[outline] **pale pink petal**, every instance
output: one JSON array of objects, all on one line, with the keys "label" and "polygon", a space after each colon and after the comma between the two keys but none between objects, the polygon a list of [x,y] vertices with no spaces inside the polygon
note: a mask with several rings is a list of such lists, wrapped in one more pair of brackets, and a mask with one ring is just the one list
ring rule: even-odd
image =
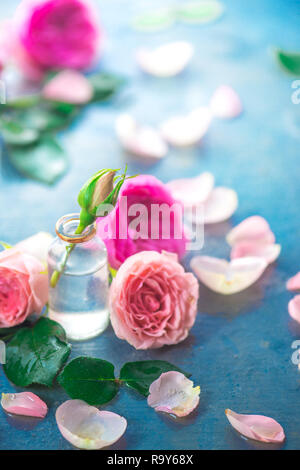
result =
[{"label": "pale pink petal", "polygon": [[271,244],[275,242],[275,237],[269,226],[268,222],[261,216],[252,216],[245,219],[228,233],[226,239],[228,243],[232,246],[239,242],[246,241],[250,241],[260,243]]},{"label": "pale pink petal", "polygon": [[116,121],[116,132],[123,147],[127,152],[137,157],[141,160],[146,162],[148,160],[160,160],[168,153],[168,147],[158,131],[151,127],[138,125],[134,118],[128,114],[121,114]]},{"label": "pale pink petal", "polygon": [[195,206],[204,202],[208,198],[211,193],[213,189],[214,183],[214,178],[213,174],[208,172],[204,172],[198,176],[193,178],[176,179],[167,183],[167,186],[170,190],[174,198],[182,202],[185,207],[190,207]]},{"label": "pale pink petal", "polygon": [[93,93],[93,89],[91,84],[83,74],[74,70],[65,70],[55,75],[44,87],[42,93],[44,98],[50,100],[75,104],[84,104],[91,100]]},{"label": "pale pink petal", "polygon": [[149,406],[153,407],[156,411],[160,411],[172,414],[181,417],[186,416],[192,412],[197,407],[199,402],[200,388],[199,386],[193,387],[193,382],[187,378],[182,373],[175,371],[170,371],[161,374],[161,376],[150,385],[149,392],[150,393],[147,400]]},{"label": "pale pink petal", "polygon": [[212,290],[219,293],[227,295],[239,292],[245,289],[257,281],[264,271],[267,265],[266,261],[262,258],[254,257],[237,258],[229,262],[224,259],[221,259],[208,256],[199,256],[192,258],[190,265],[200,281]]},{"label": "pale pink petal", "polygon": [[202,205],[202,210],[198,212],[198,219],[193,210],[186,211],[186,216],[189,221],[194,224],[210,224],[219,223],[224,221],[231,217],[236,210],[238,206],[238,200],[237,193],[233,190],[229,188],[222,187],[218,187],[213,189],[208,198]]},{"label": "pale pink petal", "polygon": [[28,238],[27,238],[20,242],[15,246],[19,251],[24,252],[31,255],[40,260],[43,264],[47,263],[48,250],[54,238],[50,233],[44,232],[38,232],[38,233]]},{"label": "pale pink petal", "polygon": [[63,437],[76,447],[84,449],[94,450],[109,446],[119,440],[126,430],[127,424],[126,419],[112,412],[106,411],[99,411],[96,407],[90,406],[82,400],[68,400],[58,407],[56,414],[56,419],[58,427]]},{"label": "pale pink petal", "polygon": [[163,136],[167,142],[176,147],[187,147],[195,145],[200,142],[200,141],[207,131],[212,119],[210,110],[205,107],[200,107],[186,115],[172,117],[161,124],[161,131]]},{"label": "pale pink petal", "polygon": [[268,264],[272,263],[277,259],[279,255],[282,247],[278,244],[264,244],[248,241],[239,242],[232,247],[230,258],[232,259],[251,256],[255,256],[260,257],[265,259]]},{"label": "pale pink petal", "polygon": [[288,311],[291,317],[296,321],[300,323],[300,295],[296,295],[294,298],[289,301],[288,306]]},{"label": "pale pink petal", "polygon": [[278,422],[271,418],[261,415],[251,415],[239,414],[229,409],[226,409],[225,413],[230,423],[233,427],[237,431],[244,436],[250,439],[270,443],[280,443],[285,440],[285,436],[284,431],[282,427]]},{"label": "pale pink petal", "polygon": [[2,408],[7,412],[13,414],[19,415],[36,417],[43,418],[46,416],[48,409],[47,405],[36,395],[31,392],[23,392],[19,393],[7,393],[9,394],[2,393],[1,404]]},{"label": "pale pink petal", "polygon": [[222,85],[216,89],[211,99],[210,103],[210,107],[212,112],[214,116],[221,118],[232,118],[236,117],[241,114],[242,110],[242,104],[240,99],[238,95],[232,87],[226,85]]},{"label": "pale pink petal", "polygon": [[288,290],[293,291],[300,291],[300,272],[298,272],[295,276],[291,277],[287,282],[286,286]]},{"label": "pale pink petal", "polygon": [[154,76],[161,77],[169,77],[174,76],[181,72],[187,65],[193,56],[194,50],[193,46],[189,42],[183,41],[177,41],[175,42],[168,43],[151,50],[147,48],[139,48],[136,54],[136,59],[142,70]]}]

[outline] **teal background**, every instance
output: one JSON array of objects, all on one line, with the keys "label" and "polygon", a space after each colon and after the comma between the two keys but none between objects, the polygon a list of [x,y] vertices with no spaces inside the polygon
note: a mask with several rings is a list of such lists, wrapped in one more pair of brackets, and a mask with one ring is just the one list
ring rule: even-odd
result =
[{"label": "teal background", "polygon": [[[290,319],[286,307],[292,295],[285,290],[285,281],[300,269],[299,252],[300,153],[300,106],[291,102],[293,78],[279,68],[272,55],[272,45],[291,50],[300,50],[300,2],[281,0],[224,0],[226,10],[223,17],[214,24],[191,26],[177,24],[168,30],[153,34],[140,33],[133,30],[130,24],[134,15],[163,3],[157,0],[147,1],[98,0],[101,21],[105,29],[105,48],[100,66],[104,69],[124,73],[129,79],[128,85],[117,99],[110,104],[90,106],[69,130],[60,135],[61,141],[70,154],[71,170],[55,187],[46,187],[19,176],[9,164],[4,151],[0,179],[0,238],[12,244],[40,230],[53,231],[56,220],[63,214],[77,211],[76,196],[83,182],[98,169],[106,166],[121,167],[128,161],[130,173],[151,173],[165,181],[182,176],[190,177],[204,171],[213,171],[217,184],[235,188],[239,197],[239,208],[230,221],[207,228],[202,253],[227,257],[230,251],[223,238],[231,227],[250,215],[259,214],[268,220],[282,248],[281,256],[255,285],[241,293],[227,297],[216,294],[201,286],[198,317],[189,337],[182,344],[153,351],[135,351],[130,345],[116,338],[110,328],[99,338],[83,343],[73,343],[72,356],[90,355],[113,361],[118,372],[124,361],[150,359],[165,359],[191,372],[194,382],[202,387],[199,409],[181,422],[154,412],[142,397],[129,390],[121,390],[116,399],[104,408],[127,417],[128,428],[123,438],[114,445],[113,449],[250,449],[271,447],[247,442],[233,431],[224,414],[225,407],[244,413],[265,414],[279,421],[285,430],[287,439],[282,449],[300,449],[299,407],[300,385],[298,368],[291,361],[293,339],[300,339],[300,326]],[[214,121],[201,146],[189,151],[172,150],[164,160],[154,167],[145,167],[133,162],[123,153],[115,136],[113,127],[116,115],[127,110],[144,122],[156,125],[171,115],[191,110],[197,105],[206,104],[215,88],[222,83],[232,85],[241,96],[246,112],[234,121]],[[0,449],[70,449],[71,445],[59,434],[54,417],[55,410],[67,397],[59,387],[49,390],[39,387],[31,387],[49,405],[49,415],[34,427],[26,420],[11,419],[0,410]],[[138,45],[153,46],[176,39],[190,40],[195,46],[195,57],[184,73],[172,79],[158,79],[146,76],[137,69],[133,53]],[[0,4],[1,19],[11,14],[17,2],[12,0]],[[0,370],[0,391],[13,392],[15,388]]]}]

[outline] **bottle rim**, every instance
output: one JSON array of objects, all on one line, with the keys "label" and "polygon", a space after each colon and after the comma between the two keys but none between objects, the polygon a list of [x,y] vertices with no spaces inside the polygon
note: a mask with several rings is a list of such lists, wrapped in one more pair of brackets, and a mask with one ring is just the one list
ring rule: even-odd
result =
[{"label": "bottle rim", "polygon": [[78,221],[78,226],[80,221],[80,216],[77,212],[72,214],[68,214],[62,217],[56,222],[55,229],[56,233],[60,239],[68,243],[77,244],[86,242],[92,239],[96,234],[96,224],[95,222],[87,227],[81,234],[75,234],[66,233],[66,225],[73,221]]}]

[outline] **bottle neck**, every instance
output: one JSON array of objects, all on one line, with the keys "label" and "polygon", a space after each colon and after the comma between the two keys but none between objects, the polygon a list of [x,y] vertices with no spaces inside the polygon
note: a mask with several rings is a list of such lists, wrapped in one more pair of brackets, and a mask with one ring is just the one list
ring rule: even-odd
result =
[{"label": "bottle neck", "polygon": [[80,221],[80,217],[79,214],[69,214],[60,218],[57,222],[55,228],[57,234],[59,238],[68,243],[75,244],[84,243],[92,239],[96,234],[96,224],[94,223],[88,226],[80,233],[78,229]]}]

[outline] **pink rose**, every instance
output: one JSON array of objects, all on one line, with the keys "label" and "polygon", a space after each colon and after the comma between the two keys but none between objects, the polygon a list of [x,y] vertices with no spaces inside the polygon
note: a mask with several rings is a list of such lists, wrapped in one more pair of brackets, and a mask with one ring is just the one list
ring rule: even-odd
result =
[{"label": "pink rose", "polygon": [[[154,250],[159,252],[164,251],[176,253],[180,259],[185,255],[187,240],[184,233],[182,218],[183,214],[181,202],[175,201],[166,185],[152,175],[140,175],[125,182],[120,193],[120,197],[113,211],[105,218],[97,218],[98,233],[105,243],[107,248],[110,265],[116,270],[130,256],[138,252]],[[143,220],[134,230],[132,223],[137,217],[146,215]],[[166,210],[165,215],[157,215],[155,211],[160,204]],[[143,214],[135,210],[136,204],[142,205]],[[157,228],[155,237],[151,229]],[[170,211],[171,206],[175,207],[174,211]],[[138,236],[137,231],[141,232]]]},{"label": "pink rose", "polygon": [[92,64],[96,57],[98,51],[99,35],[99,29],[94,18],[94,13],[86,0],[23,0],[17,9],[14,20],[14,54],[25,75],[29,78],[35,80],[41,79],[46,71],[62,69],[86,69]]},{"label": "pink rose", "polygon": [[197,311],[197,302],[199,294],[198,282],[192,273],[186,273],[177,260],[177,255],[164,252],[160,254],[154,251],[146,251],[133,255],[124,262],[118,271],[112,283],[110,290],[110,309],[112,326],[116,334],[120,339],[124,339],[137,349],[159,348],[164,345],[176,344],[187,337],[190,329],[194,324]]},{"label": "pink rose", "polygon": [[47,275],[42,273],[45,269],[42,263],[32,256],[21,252],[14,248],[0,252],[0,328],[12,327],[21,323],[32,313],[40,313],[47,301],[48,297],[48,282]]}]

